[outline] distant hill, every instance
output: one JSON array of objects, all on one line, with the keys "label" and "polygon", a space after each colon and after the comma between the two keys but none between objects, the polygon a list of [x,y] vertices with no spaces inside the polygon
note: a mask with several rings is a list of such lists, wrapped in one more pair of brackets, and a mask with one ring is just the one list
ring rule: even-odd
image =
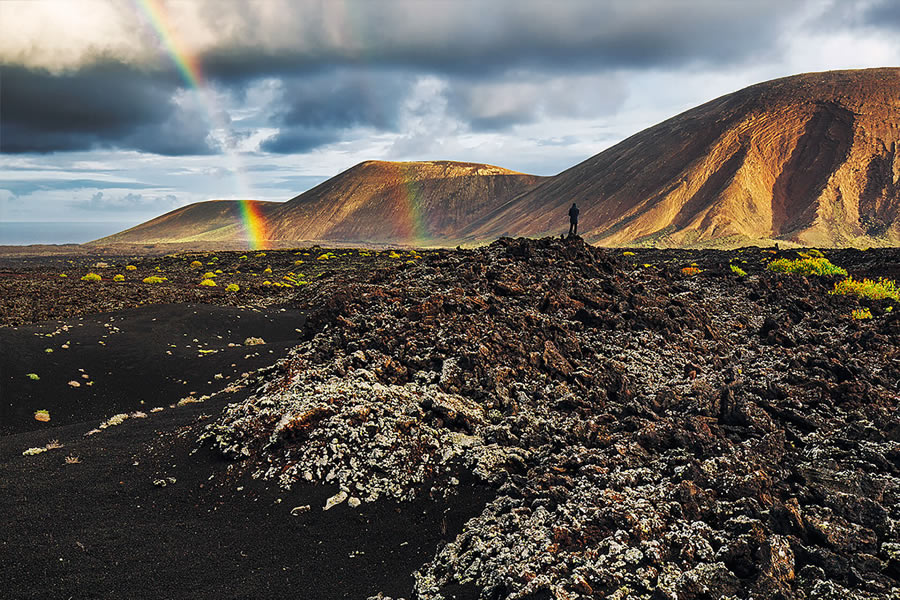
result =
[{"label": "distant hill", "polygon": [[565,171],[505,204],[469,227],[465,233],[472,240],[492,239],[500,235],[540,235],[567,230],[567,209],[574,200],[581,207],[580,232],[589,242],[602,245],[732,246],[777,240],[824,246],[900,245],[900,69],[894,68],[802,74],[758,84],[717,99],[660,123]]},{"label": "distant hill", "polygon": [[[126,230],[90,243],[105,244],[128,243],[132,244],[185,242],[196,241],[211,232],[230,227],[235,228],[237,236],[234,241],[246,239],[246,234],[243,230],[240,202],[235,200],[211,200],[187,205]],[[281,203],[250,200],[249,202],[262,214],[266,214]]]}]

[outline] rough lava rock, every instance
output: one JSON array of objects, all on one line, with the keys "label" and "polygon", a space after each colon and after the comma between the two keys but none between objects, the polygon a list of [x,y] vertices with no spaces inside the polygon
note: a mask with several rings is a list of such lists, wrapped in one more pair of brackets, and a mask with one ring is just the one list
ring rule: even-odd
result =
[{"label": "rough lava rock", "polygon": [[744,251],[746,278],[731,274],[726,253],[702,254],[699,275],[685,275],[677,255],[650,264],[646,254],[629,258],[570,239],[503,239],[477,250],[444,251],[375,271],[356,281],[331,280],[299,292],[296,301],[310,310],[307,340],[266,373],[254,395],[228,408],[202,438],[236,460],[235,466],[285,487],[304,481],[338,486],[342,498],[366,502],[460,493],[462,473],[496,489],[495,498],[415,574],[415,598],[438,600],[452,589],[491,599],[588,598],[700,599],[705,598],[900,598],[900,310],[889,311],[890,301],[866,301],[876,318],[857,322],[848,316],[857,301],[829,294],[833,280],[771,274],[763,268],[771,254],[758,250]]}]

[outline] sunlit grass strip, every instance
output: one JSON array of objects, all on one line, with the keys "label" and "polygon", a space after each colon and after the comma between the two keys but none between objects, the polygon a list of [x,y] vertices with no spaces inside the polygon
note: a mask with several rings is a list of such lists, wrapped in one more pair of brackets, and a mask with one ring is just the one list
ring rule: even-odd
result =
[{"label": "sunlit grass strip", "polygon": [[891,280],[880,278],[876,281],[870,279],[856,280],[849,276],[848,278],[836,283],[833,291],[829,292],[834,295],[852,295],[877,300],[889,298],[900,302],[900,293],[895,282]]},{"label": "sunlit grass strip", "polygon": [[815,275],[819,276],[832,275],[840,275],[845,276],[848,274],[846,270],[833,264],[826,258],[809,257],[792,260],[783,258],[774,260],[767,265],[767,269],[774,272],[808,275]]}]

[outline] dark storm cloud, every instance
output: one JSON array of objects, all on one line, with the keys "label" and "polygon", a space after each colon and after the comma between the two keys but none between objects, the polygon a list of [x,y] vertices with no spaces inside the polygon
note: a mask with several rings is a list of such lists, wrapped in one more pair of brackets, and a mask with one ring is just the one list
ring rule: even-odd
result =
[{"label": "dark storm cloud", "polygon": [[[228,93],[239,110],[256,101],[248,92],[259,81],[274,80],[282,92],[242,126],[278,130],[259,145],[262,152],[300,153],[353,137],[353,131],[399,132],[409,124],[402,119],[414,116],[406,105],[418,78],[432,76],[446,83],[445,101],[450,115],[471,131],[500,130],[550,117],[583,118],[606,114],[621,104],[621,94],[587,94],[577,87],[567,89],[563,79],[626,69],[650,69],[747,64],[762,52],[777,52],[782,27],[803,4],[771,0],[748,2],[648,0],[629,2],[517,0],[422,2],[412,0],[327,2],[291,0],[256,3],[227,3],[197,0],[193,14],[208,30],[210,41],[197,52],[205,77],[219,90]],[[0,57],[4,77],[0,91],[0,151],[8,153],[47,152],[118,148],[168,155],[211,154],[225,147],[240,148],[253,130],[218,132],[211,142],[209,116],[177,101],[182,82],[165,57],[150,70],[95,56],[88,46],[80,69],[59,73],[17,66]],[[518,75],[531,85],[515,86]],[[555,84],[542,89],[554,77]]]},{"label": "dark storm cloud", "polygon": [[874,27],[900,30],[900,4],[895,0],[882,0],[868,7],[864,14],[863,18],[865,23]]},{"label": "dark storm cloud", "polygon": [[804,6],[802,2],[786,3],[779,0],[759,0],[752,2],[645,0],[640,2],[581,0],[550,2],[543,0],[511,0],[436,2],[397,0],[390,2],[345,2],[335,7],[332,3],[292,2],[278,23],[266,22],[245,4],[239,20],[235,14],[228,39],[206,51],[203,61],[207,75],[224,81],[290,74],[313,74],[342,66],[363,64],[379,68],[400,68],[437,74],[491,77],[514,68],[540,68],[556,72],[589,69],[654,68],[699,64],[720,65],[743,63],[776,44],[783,24]]},{"label": "dark storm cloud", "polygon": [[206,140],[208,129],[203,122],[184,113],[173,98],[178,88],[174,78],[161,73],[149,73],[115,62],[104,62],[73,72],[56,74],[43,70],[31,70],[18,66],[3,65],[3,80],[0,89],[0,152],[9,153],[72,151],[108,147],[131,149],[166,155],[209,154],[212,150]]},{"label": "dark storm cloud", "polygon": [[382,131],[395,131],[399,125],[400,109],[414,82],[414,77],[405,73],[382,73],[375,71],[342,69],[332,73],[285,80],[271,117],[271,124],[280,131],[261,145],[261,150],[276,153],[297,153],[309,151],[319,146],[340,140],[346,130],[358,127],[371,128]]}]

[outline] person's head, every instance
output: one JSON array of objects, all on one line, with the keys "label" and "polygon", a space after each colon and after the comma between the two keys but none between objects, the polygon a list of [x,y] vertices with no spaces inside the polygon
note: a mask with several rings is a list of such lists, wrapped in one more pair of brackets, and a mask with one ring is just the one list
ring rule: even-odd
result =
[{"label": "person's head", "polygon": [[577,203],[573,202],[572,207],[576,207],[576,204]]}]

